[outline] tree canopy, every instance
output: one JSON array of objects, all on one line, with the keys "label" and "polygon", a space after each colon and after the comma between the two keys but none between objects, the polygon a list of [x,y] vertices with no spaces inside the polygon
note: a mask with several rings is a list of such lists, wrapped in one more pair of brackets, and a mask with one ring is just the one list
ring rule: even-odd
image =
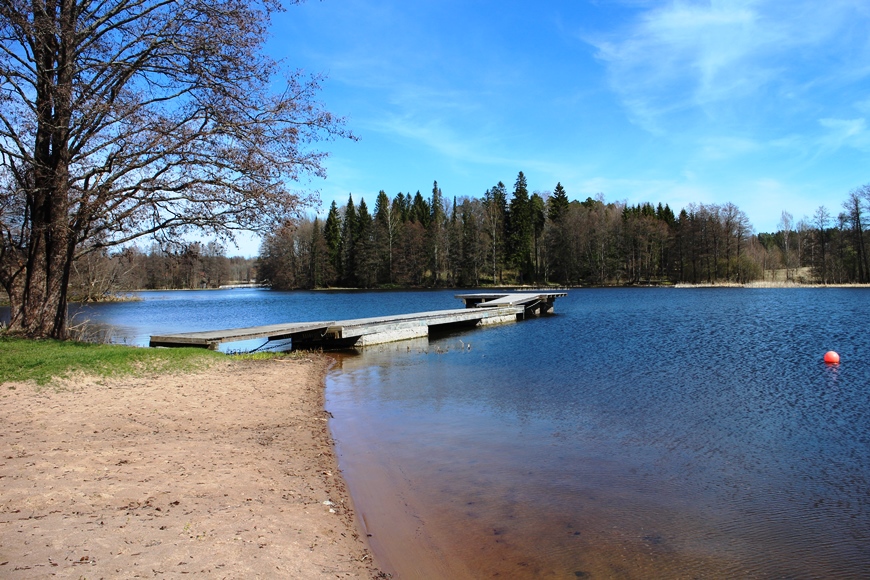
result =
[{"label": "tree canopy", "polygon": [[[536,191],[529,196],[525,174],[519,173],[510,202],[503,182],[485,191],[481,197],[453,196],[451,204],[436,183],[428,200],[418,194],[398,193],[389,207],[386,192],[378,193],[373,227],[354,232],[349,260],[357,264],[356,276],[335,271],[317,281],[302,267],[314,258],[305,241],[313,224],[309,218],[298,221],[298,233],[288,229],[264,239],[260,279],[276,288],[308,288],[316,286],[478,286],[482,284],[537,284],[600,285],[619,284],[642,285],[686,283],[702,284],[743,283],[761,280],[773,282],[866,283],[870,266],[870,217],[870,185],[851,191],[836,218],[821,206],[813,217],[796,221],[785,211],[779,232],[754,234],[747,215],[734,204],[689,204],[676,215],[668,204],[608,202],[600,195],[573,202],[560,182],[550,191]],[[342,211],[333,204],[327,222],[332,222],[333,247],[345,243],[339,230]],[[296,269],[292,285],[283,285],[266,272]],[[350,198],[344,209],[345,223],[361,214]]]},{"label": "tree canopy", "polygon": [[269,231],[297,215],[316,198],[290,187],[304,178],[324,175],[324,153],[311,145],[325,138],[349,135],[342,122],[315,101],[319,79],[296,71],[285,72],[262,51],[271,15],[282,7],[276,0],[109,0],[0,0],[0,283],[10,297],[11,310],[10,330],[26,335],[65,338],[67,326],[67,291],[72,264],[84,255],[146,236],[172,241],[195,229],[226,237],[236,230]]}]

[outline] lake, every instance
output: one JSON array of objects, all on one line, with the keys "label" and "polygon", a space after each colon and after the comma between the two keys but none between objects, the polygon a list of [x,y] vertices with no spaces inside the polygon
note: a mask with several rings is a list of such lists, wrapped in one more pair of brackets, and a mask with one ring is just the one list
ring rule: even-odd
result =
[{"label": "lake", "polygon": [[[556,315],[492,328],[460,332],[340,354],[327,382],[327,403],[342,469],[377,554],[388,570],[405,577],[680,578],[719,577],[790,578],[861,577],[870,567],[870,292],[863,289],[579,289],[556,301]],[[350,318],[459,307],[454,291],[408,292],[273,292],[262,290],[141,293],[143,301],[90,307],[75,318],[115,327],[115,341],[145,345],[149,334],[284,322]],[[826,365],[821,359],[828,349],[841,354],[841,365]]]}]

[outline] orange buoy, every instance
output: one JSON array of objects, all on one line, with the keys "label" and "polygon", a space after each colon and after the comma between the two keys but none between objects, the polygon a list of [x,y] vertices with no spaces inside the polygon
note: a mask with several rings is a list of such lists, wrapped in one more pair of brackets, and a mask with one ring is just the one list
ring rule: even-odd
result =
[{"label": "orange buoy", "polygon": [[831,364],[838,364],[840,361],[840,357],[838,353],[834,351],[827,351],[824,356],[824,362]]}]

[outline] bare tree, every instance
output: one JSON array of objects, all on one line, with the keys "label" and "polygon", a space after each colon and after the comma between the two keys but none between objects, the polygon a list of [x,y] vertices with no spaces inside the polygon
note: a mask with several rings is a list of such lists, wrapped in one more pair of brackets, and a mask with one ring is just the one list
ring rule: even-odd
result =
[{"label": "bare tree", "polygon": [[790,250],[791,235],[794,222],[793,215],[784,210],[781,215],[781,219],[778,225],[779,226],[782,237],[783,264],[786,270],[786,280],[789,280],[790,276],[790,270],[793,266],[792,261],[792,257]]},{"label": "bare tree", "polygon": [[815,276],[823,284],[827,284],[829,281],[828,248],[829,244],[829,234],[828,230],[831,219],[830,213],[825,206],[819,206],[813,216],[813,223],[815,235],[815,239],[813,257],[813,268]]},{"label": "bare tree", "polygon": [[490,240],[490,254],[492,266],[492,283],[496,284],[502,281],[502,268],[504,256],[505,236],[505,222],[507,202],[507,196],[504,184],[500,182],[485,193],[484,201],[486,230]]},{"label": "bare tree", "polygon": [[376,200],[374,219],[375,223],[376,246],[382,258],[383,263],[382,268],[386,274],[383,278],[384,282],[393,283],[394,273],[393,261],[394,249],[400,224],[400,216],[395,205],[389,199],[385,192],[381,189]]},{"label": "bare tree", "polygon": [[865,204],[870,201],[870,185],[865,185],[850,192],[848,199],[842,204],[846,212],[846,216],[854,237],[854,244],[856,253],[857,273],[856,279],[860,283],[866,283],[870,278],[870,263],[868,259],[864,237],[864,233],[866,221],[865,214],[866,209]]},{"label": "bare tree", "polygon": [[319,81],[297,72],[287,74],[278,93],[272,91],[279,66],[261,53],[271,14],[281,8],[279,0],[108,0],[0,0],[0,283],[9,295],[11,306],[10,330],[30,336],[67,336],[67,292],[72,265],[78,257],[148,235],[176,240],[188,230],[202,230],[225,237],[237,230],[265,231],[294,216],[315,198],[292,190],[287,184],[308,176],[324,176],[324,153],[308,147],[326,137],[349,136],[342,123],[314,101]]}]

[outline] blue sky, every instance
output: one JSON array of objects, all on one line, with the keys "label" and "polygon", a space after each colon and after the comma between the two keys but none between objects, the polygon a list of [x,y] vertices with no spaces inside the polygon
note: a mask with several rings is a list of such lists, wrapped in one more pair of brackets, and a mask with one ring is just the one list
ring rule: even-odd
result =
[{"label": "blue sky", "polygon": [[[327,109],[343,117],[360,140],[321,143],[329,151],[328,178],[305,185],[320,190],[323,213],[334,198],[342,205],[350,193],[372,206],[378,190],[429,194],[435,179],[446,197],[479,196],[500,180],[511,188],[519,171],[526,173],[530,190],[549,191],[560,181],[573,200],[602,194],[607,201],[667,203],[676,211],[690,203],[733,203],[746,212],[756,231],[774,231],[784,209],[799,220],[823,205],[835,216],[850,190],[870,181],[870,3],[866,0],[556,0],[540,2],[469,0],[310,0],[275,17],[268,51],[289,67],[326,75],[320,96]],[[256,248],[242,243],[242,253],[256,253]]]}]

